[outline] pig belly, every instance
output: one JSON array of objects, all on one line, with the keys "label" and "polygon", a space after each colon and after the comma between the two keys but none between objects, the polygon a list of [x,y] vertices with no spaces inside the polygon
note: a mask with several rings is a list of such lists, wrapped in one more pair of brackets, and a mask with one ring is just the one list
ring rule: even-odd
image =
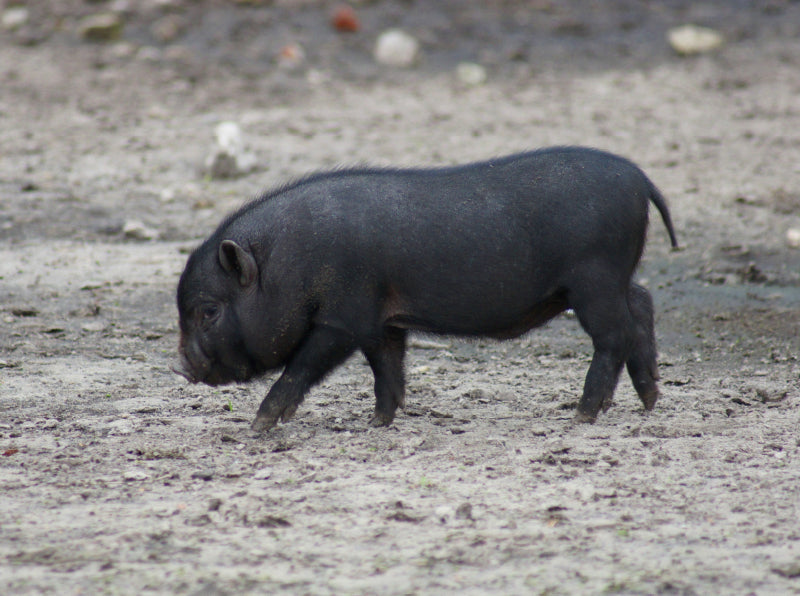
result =
[{"label": "pig belly", "polygon": [[461,287],[454,287],[449,284],[434,284],[426,290],[418,286],[407,292],[391,289],[386,303],[384,324],[411,330],[450,335],[483,336],[505,339],[519,336],[533,328],[544,324],[567,308],[566,292],[558,288],[543,291],[530,282],[520,282],[512,289],[507,284],[475,284],[468,281]]}]

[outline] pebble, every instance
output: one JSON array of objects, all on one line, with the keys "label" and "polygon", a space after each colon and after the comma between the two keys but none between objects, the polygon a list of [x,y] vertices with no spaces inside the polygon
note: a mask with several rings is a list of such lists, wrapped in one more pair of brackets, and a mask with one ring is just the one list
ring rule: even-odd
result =
[{"label": "pebble", "polygon": [[360,28],[360,22],[355,12],[350,6],[343,5],[337,8],[336,8],[331,18],[331,24],[338,32],[352,33],[357,32]]},{"label": "pebble", "polygon": [[458,64],[456,70],[456,74],[459,80],[463,83],[470,86],[478,86],[484,84],[487,79],[487,71],[482,65],[470,62],[463,62]]},{"label": "pebble", "polygon": [[472,506],[469,502],[465,502],[458,506],[455,512],[455,519],[473,520],[472,511]]},{"label": "pebble", "polygon": [[255,167],[257,160],[254,154],[245,152],[242,131],[238,124],[231,121],[226,121],[217,125],[214,132],[216,143],[215,151],[206,159],[206,170],[211,177],[217,179],[232,178],[240,176],[252,171]]},{"label": "pebble", "polygon": [[305,63],[306,55],[301,45],[294,43],[283,46],[278,55],[278,66],[284,69],[289,70],[297,69]]},{"label": "pebble", "polygon": [[0,21],[4,30],[15,30],[26,24],[29,19],[29,13],[28,9],[22,6],[14,6],[3,11]]},{"label": "pebble", "polygon": [[137,240],[152,240],[158,237],[158,232],[152,228],[147,227],[141,222],[137,220],[128,220],[123,225],[122,231],[125,237]]},{"label": "pebble", "polygon": [[130,469],[132,470],[127,470],[122,474],[123,480],[130,482],[133,481],[143,481],[149,479],[149,475],[144,471],[135,469]]},{"label": "pebble", "polygon": [[119,15],[111,13],[100,13],[86,17],[80,21],[78,29],[80,35],[83,39],[91,41],[109,41],[118,39],[121,35],[123,25],[123,21]]},{"label": "pebble", "polygon": [[720,32],[710,28],[687,24],[669,30],[667,36],[670,44],[674,51],[680,55],[685,56],[695,55],[710,52],[719,48],[724,44],[724,38]]},{"label": "pebble", "polygon": [[383,64],[396,67],[405,68],[412,66],[418,57],[419,49],[419,43],[415,38],[401,30],[397,29],[391,29],[382,33],[377,39],[374,51],[374,57],[377,62]]},{"label": "pebble", "polygon": [[205,481],[211,481],[214,477],[214,471],[210,469],[206,469],[204,470],[199,470],[192,473],[191,476],[192,479],[197,479]]},{"label": "pebble", "polygon": [[267,467],[268,468],[263,468],[258,470],[254,473],[253,478],[257,480],[264,480],[269,479],[272,473],[272,469]]},{"label": "pebble", "polygon": [[451,507],[446,505],[443,505],[436,508],[434,513],[437,519],[442,523],[447,523],[454,513]]},{"label": "pebble", "polygon": [[800,228],[790,228],[786,233],[786,241],[788,246],[792,248],[800,248]]}]

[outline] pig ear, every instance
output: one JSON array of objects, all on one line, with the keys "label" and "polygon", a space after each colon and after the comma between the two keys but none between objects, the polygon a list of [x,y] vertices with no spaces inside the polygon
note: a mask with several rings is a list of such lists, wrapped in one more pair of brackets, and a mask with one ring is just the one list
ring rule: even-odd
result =
[{"label": "pig ear", "polygon": [[230,273],[235,273],[239,275],[239,282],[242,287],[247,287],[253,284],[257,278],[258,274],[257,265],[252,254],[231,240],[223,240],[219,249],[219,261],[224,270]]}]

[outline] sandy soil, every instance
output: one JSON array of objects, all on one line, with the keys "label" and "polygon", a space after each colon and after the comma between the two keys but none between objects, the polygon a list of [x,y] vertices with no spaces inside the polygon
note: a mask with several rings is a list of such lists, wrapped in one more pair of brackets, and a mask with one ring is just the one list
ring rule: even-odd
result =
[{"label": "sandy soil", "polygon": [[[331,3],[128,2],[122,42],[88,43],[77,36],[78,18],[113,4],[29,2],[29,22],[0,39],[0,593],[362,594],[461,593],[783,594],[800,592],[800,361],[800,250],[787,246],[786,231],[800,226],[800,7],[793,2],[568,2],[440,3],[374,2],[356,5],[364,28],[352,36],[332,32],[327,21]],[[368,429],[372,378],[363,358],[354,358],[312,392],[294,420],[258,437],[248,426],[269,381],[215,389],[188,385],[170,371],[178,339],[174,289],[187,254],[229,210],[267,186],[335,164],[449,164],[553,144],[589,144],[634,158],[668,196],[684,251],[673,253],[655,217],[639,278],[655,295],[664,395],[652,414],[644,415],[627,378],[620,383],[614,407],[591,426],[571,422],[592,348],[574,319],[565,317],[518,341],[501,343],[420,336],[410,349],[408,406],[389,429]],[[212,180],[201,172],[217,122],[237,120],[259,162],[255,172],[233,180]],[[400,24],[422,41],[423,59],[409,72],[375,66],[370,51],[379,30]],[[667,28],[689,22],[715,26],[729,42],[714,54],[679,59],[664,41]],[[453,73],[460,60],[481,61],[490,74],[486,85],[467,87]],[[301,42],[307,62],[289,71],[275,65],[281,46]],[[124,234],[124,226],[136,220],[155,233],[150,240]]]}]

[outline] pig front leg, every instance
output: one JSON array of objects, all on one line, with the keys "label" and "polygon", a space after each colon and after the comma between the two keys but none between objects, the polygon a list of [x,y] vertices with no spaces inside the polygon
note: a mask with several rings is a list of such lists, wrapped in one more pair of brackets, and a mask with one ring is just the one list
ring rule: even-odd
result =
[{"label": "pig front leg", "polygon": [[405,377],[403,365],[406,347],[406,330],[392,327],[386,327],[380,341],[362,348],[373,372],[375,380],[374,387],[376,398],[375,412],[369,423],[373,427],[389,426],[392,422],[397,408],[404,406]]},{"label": "pig front leg", "polygon": [[310,388],[323,379],[325,375],[351,355],[356,346],[352,336],[341,330],[323,326],[317,326],[311,330],[289,361],[279,379],[275,382],[262,402],[252,425],[253,430],[260,432],[270,430],[280,420],[285,422],[293,416]]}]

